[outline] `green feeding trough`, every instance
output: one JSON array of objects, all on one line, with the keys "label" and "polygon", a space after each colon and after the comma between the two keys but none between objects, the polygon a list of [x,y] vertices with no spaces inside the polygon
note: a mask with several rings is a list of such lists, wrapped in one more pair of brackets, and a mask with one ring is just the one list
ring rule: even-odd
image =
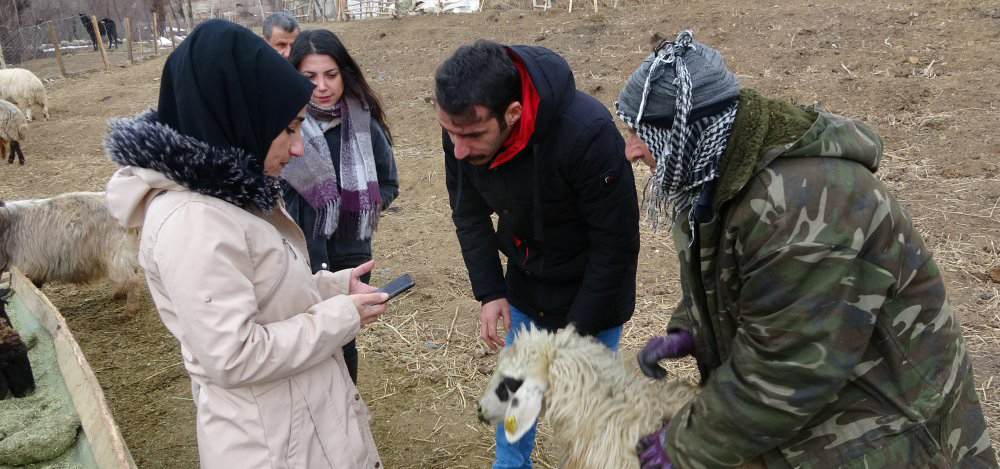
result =
[{"label": "green feeding trough", "polygon": [[0,469],[132,469],[136,466],[107,407],[102,390],[65,321],[50,301],[21,274],[15,270],[0,280],[0,289],[13,291],[6,301],[5,311],[25,346],[34,380],[34,389],[19,397],[5,392],[0,401]]}]

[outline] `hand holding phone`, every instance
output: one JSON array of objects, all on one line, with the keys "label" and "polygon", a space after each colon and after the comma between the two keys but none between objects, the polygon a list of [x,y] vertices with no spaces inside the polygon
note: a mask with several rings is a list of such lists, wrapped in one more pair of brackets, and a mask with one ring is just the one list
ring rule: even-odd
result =
[{"label": "hand holding phone", "polygon": [[414,282],[410,274],[404,274],[378,289],[374,292],[386,293],[389,295],[389,299],[391,299],[414,286]]}]

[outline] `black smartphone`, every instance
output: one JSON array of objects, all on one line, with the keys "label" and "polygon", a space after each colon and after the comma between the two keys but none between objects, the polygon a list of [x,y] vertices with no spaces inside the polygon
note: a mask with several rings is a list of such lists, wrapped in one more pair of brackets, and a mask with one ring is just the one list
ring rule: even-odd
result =
[{"label": "black smartphone", "polygon": [[405,274],[390,282],[382,287],[377,289],[376,292],[388,293],[390,299],[391,299],[414,286],[414,282],[410,274]]}]

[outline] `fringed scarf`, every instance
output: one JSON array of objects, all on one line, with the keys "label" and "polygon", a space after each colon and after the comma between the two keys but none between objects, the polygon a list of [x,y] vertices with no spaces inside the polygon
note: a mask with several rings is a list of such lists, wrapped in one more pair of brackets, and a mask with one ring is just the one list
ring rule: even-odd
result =
[{"label": "fringed scarf", "polygon": [[[298,192],[315,211],[317,216],[313,231],[314,238],[335,236],[362,240],[370,239],[377,226],[381,200],[370,132],[370,114],[355,98],[346,96],[332,108],[322,108],[310,102],[306,118],[301,126],[304,145],[304,156],[291,160],[279,176],[285,180]],[[338,185],[337,172],[333,165],[331,153],[320,121],[336,118],[341,117],[340,169],[340,180]]]}]

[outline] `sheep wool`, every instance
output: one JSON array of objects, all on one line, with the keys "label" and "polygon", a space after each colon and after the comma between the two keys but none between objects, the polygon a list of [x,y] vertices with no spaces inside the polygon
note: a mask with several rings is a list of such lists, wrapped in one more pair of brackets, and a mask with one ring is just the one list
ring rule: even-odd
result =
[{"label": "sheep wool", "polygon": [[42,81],[29,70],[17,68],[0,69],[0,99],[11,102],[23,112],[28,121],[32,121],[32,110],[37,107],[41,110],[45,119],[49,118],[46,93]]},{"label": "sheep wool", "polygon": [[28,126],[27,120],[18,108],[11,103],[0,99],[0,160],[7,158],[7,145],[10,144],[10,157],[8,162],[12,163],[16,153],[20,164],[24,165],[24,157],[23,152],[20,147],[20,142],[26,138]]},{"label": "sheep wool", "polygon": [[495,425],[504,421],[508,441],[516,441],[534,424],[540,414],[544,414],[554,429],[553,436],[564,450],[561,467],[577,469],[605,469],[640,468],[635,446],[641,436],[654,432],[696,394],[696,387],[680,380],[652,380],[626,370],[618,354],[590,337],[581,336],[571,326],[555,333],[536,329],[522,329],[513,344],[501,352],[496,369],[479,404],[479,420]]},{"label": "sheep wool", "polygon": [[0,266],[10,265],[17,268],[37,286],[50,281],[84,284],[108,277],[119,288],[115,296],[127,296],[122,316],[131,317],[137,309],[143,275],[138,259],[139,229],[125,229],[112,217],[108,209],[104,192],[77,192],[58,195],[53,198],[0,202]]}]

